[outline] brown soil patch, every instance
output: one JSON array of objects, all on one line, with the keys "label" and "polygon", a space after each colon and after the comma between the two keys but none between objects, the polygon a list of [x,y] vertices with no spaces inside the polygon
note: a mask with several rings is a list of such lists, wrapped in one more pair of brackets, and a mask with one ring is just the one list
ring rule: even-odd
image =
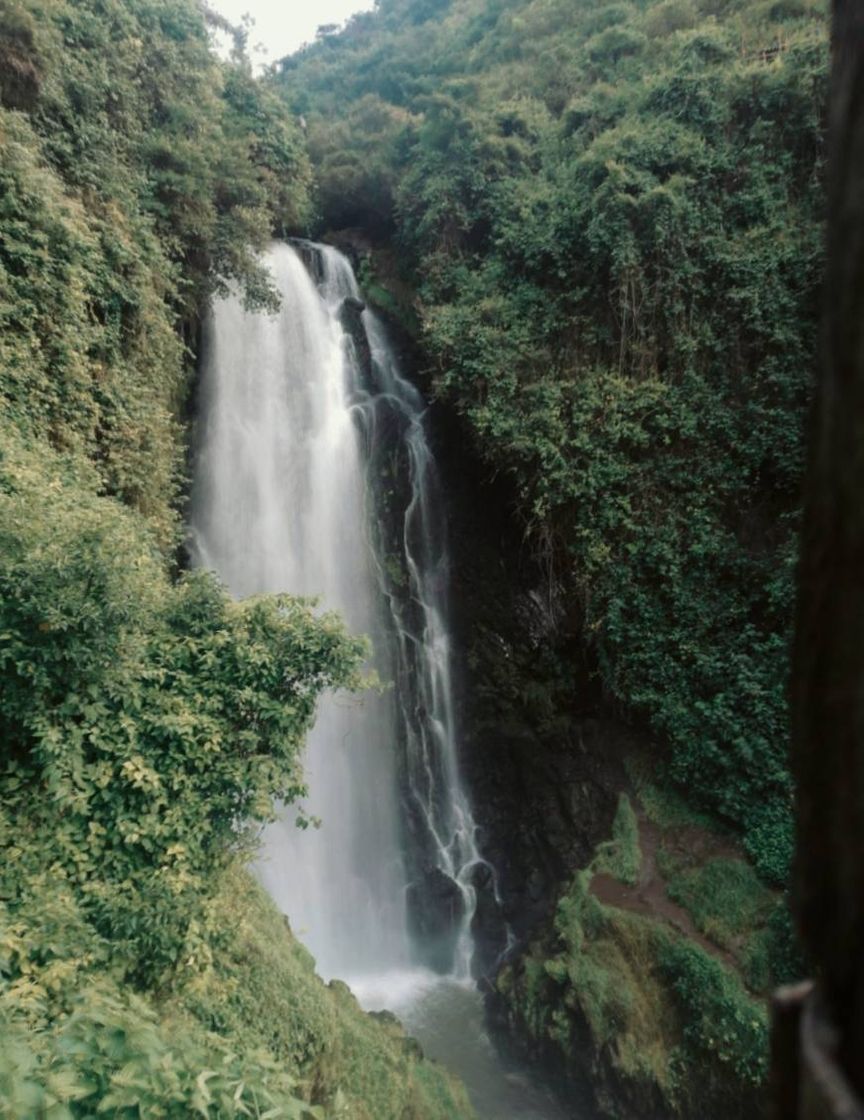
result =
[{"label": "brown soil patch", "polygon": [[[732,969],[738,970],[733,956],[700,933],[687,911],[669,898],[666,889],[666,884],[657,866],[656,853],[662,839],[669,840],[669,834],[663,832],[642,814],[637,812],[641,858],[639,880],[634,886],[630,886],[605,873],[595,875],[590,884],[590,891],[602,904],[665,922],[699,945],[708,953]],[[741,855],[734,848],[721,842],[703,830],[690,826],[675,831],[674,847],[682,847],[692,856],[711,858],[722,856],[735,857]]]}]

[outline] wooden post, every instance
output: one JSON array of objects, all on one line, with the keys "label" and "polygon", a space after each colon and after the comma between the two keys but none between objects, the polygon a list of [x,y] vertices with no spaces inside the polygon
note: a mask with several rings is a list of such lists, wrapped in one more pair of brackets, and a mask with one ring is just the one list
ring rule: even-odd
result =
[{"label": "wooden post", "polygon": [[801,933],[818,971],[826,1019],[836,1027],[836,1062],[860,1097],[864,1092],[864,1],[834,0],[829,152],[828,249],[824,327],[824,358],[817,388],[806,493],[792,679],[793,764],[799,789],[794,897]]}]

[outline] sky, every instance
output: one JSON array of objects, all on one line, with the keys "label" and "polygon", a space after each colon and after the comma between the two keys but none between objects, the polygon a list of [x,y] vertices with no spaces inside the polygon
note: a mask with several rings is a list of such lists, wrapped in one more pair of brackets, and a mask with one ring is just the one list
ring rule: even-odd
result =
[{"label": "sky", "polygon": [[[211,0],[212,7],[237,25],[246,12],[256,21],[249,38],[249,49],[254,62],[259,65],[274,61],[294,51],[305,42],[313,40],[317,26],[332,23],[341,23],[355,12],[372,8],[375,0]],[[254,50],[259,43],[264,46],[264,52]]]}]

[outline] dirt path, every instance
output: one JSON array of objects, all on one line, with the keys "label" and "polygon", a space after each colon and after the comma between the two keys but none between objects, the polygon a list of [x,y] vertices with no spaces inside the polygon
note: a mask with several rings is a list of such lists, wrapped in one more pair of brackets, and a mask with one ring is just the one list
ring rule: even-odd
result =
[{"label": "dirt path", "polygon": [[[715,944],[699,932],[688,912],[669,898],[665,882],[657,866],[656,854],[663,835],[660,829],[642,814],[637,813],[641,862],[638,882],[632,887],[604,873],[594,875],[590,885],[590,892],[605,905],[664,921],[699,945],[708,953],[732,969],[738,971],[737,962],[731,954]],[[705,849],[710,856],[737,855],[734,849],[719,846],[698,829],[688,828],[674,839],[677,844],[688,844],[692,850]]]}]

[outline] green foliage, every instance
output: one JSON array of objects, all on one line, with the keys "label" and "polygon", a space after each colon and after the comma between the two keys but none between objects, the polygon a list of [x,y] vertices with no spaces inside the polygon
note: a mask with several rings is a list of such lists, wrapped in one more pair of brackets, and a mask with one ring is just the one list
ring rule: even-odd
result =
[{"label": "green foliage", "polygon": [[299,753],[322,689],[357,684],[356,665],[364,646],[348,639],[334,617],[316,618],[308,605],[285,597],[233,603],[208,574],[194,573],[172,587],[164,577],[151,542],[132,517],[109,499],[92,497],[64,477],[62,463],[48,464],[7,441],[7,454],[0,471],[0,665],[5,685],[0,702],[0,728],[3,734],[2,804],[16,838],[3,866],[4,896],[25,904],[29,869],[41,861],[77,884],[83,907],[98,930],[124,946],[130,974],[150,982],[178,962],[205,892],[204,879],[241,841],[248,822],[270,818],[274,799],[292,802],[303,790]]},{"label": "green foliage", "polygon": [[290,1120],[323,1120],[323,1112],[294,1095],[294,1080],[263,1054],[255,1062],[241,1061],[224,1042],[193,1027],[180,1028],[162,1023],[153,1009],[137,996],[95,985],[80,992],[69,1014],[50,1036],[30,1034],[12,1024],[1,1024],[0,1091],[3,1098],[1,1115],[12,1120],[43,1116],[58,1120],[104,1115],[115,1117],[152,1116],[183,1118],[194,1115],[214,1118],[269,1117]]},{"label": "green foliage", "polygon": [[668,892],[671,898],[689,911],[700,931],[724,948],[734,949],[742,936],[764,923],[776,904],[775,896],[765,888],[751,865],[741,860],[719,857],[672,877],[668,884]]},{"label": "green foliage", "polygon": [[788,899],[767,888],[752,866],[742,860],[718,857],[672,873],[667,885],[669,896],[689,912],[700,932],[734,956],[751,991],[767,997],[777,985],[799,979],[807,973],[794,933]]},{"label": "green foliage", "polygon": [[272,307],[276,299],[257,253],[273,233],[300,229],[309,213],[309,166],[300,129],[275,94],[254,80],[241,52],[227,65],[211,54],[206,11],[193,0],[0,0],[0,758],[0,1118],[123,1117],[450,1120],[473,1115],[460,1087],[419,1059],[397,1028],[384,1029],[349,999],[327,990],[276,911],[234,863],[251,852],[260,823],[305,794],[301,751],[322,690],[357,686],[366,645],[310,603],[283,596],[234,602],[210,575],[198,572],[172,580],[165,560],[177,546],[186,439],[182,427],[198,320],[212,294],[240,288],[251,306]]},{"label": "green foliage", "polygon": [[230,1118],[244,1116],[289,1120],[370,1120],[468,1120],[473,1114],[460,1087],[444,1072],[422,1061],[397,1026],[385,1026],[363,1013],[348,992],[322,983],[307,952],[292,937],[282,916],[248,875],[234,865],[216,879],[194,948],[175,976],[169,994],[133,993],[111,969],[112,946],[91,929],[68,884],[44,877],[33,884],[26,911],[14,917],[2,907],[0,917],[0,1116],[13,1120],[42,1116],[65,1120],[101,1115]]},{"label": "green foliage", "polygon": [[150,517],[164,544],[170,543],[175,523],[169,507],[179,479],[180,434],[170,410],[180,392],[183,353],[164,302],[166,265],[152,236],[140,223],[128,220],[117,208],[99,207],[87,211],[66,192],[61,179],[42,162],[38,138],[20,114],[0,110],[0,319],[0,387],[6,416],[31,434],[96,462],[100,488],[123,498]]},{"label": "green foliage", "polygon": [[[592,880],[599,871],[623,877],[621,852],[638,853],[638,822],[628,798],[620,797],[612,841],[598,845],[590,865],[576,875],[559,901],[552,931],[501,972],[497,990],[528,1035],[553,1046],[578,1080],[585,1060],[586,1034],[592,1050],[586,1061],[608,1066],[634,1090],[662,1102],[662,1111],[671,1115],[746,1115],[763,1088],[767,1056],[767,1018],[764,1005],[749,997],[739,976],[676,931],[662,918],[602,904],[592,890]],[[670,882],[670,894],[689,909],[700,929],[720,944],[740,952],[747,935],[744,969],[749,979],[758,967],[771,968],[766,958],[780,942],[768,945],[779,912],[777,897],[761,883],[749,864],[723,858],[701,864],[686,853],[684,866]],[[631,885],[638,877],[639,861],[632,861]]]},{"label": "green foliage", "polygon": [[235,867],[227,873],[212,904],[209,925],[213,932],[206,967],[201,966],[171,1004],[223,1037],[228,1037],[241,1053],[254,1053],[263,1047],[285,1069],[296,1075],[298,1088],[330,1115],[345,1120],[469,1120],[473,1115],[462,1088],[441,1068],[423,1061],[395,1022],[388,1023],[363,1013],[347,987],[336,980],[326,987],[315,974],[313,958],[288,932],[286,920],[252,878]]},{"label": "green foliage", "polygon": [[[788,898],[766,885],[764,870],[729,853],[730,841],[728,833],[718,832],[711,822],[691,813],[674,793],[658,790],[648,784],[640,785],[640,796],[650,817],[665,830],[656,855],[670,897],[689,912],[697,929],[734,958],[749,990],[766,997],[778,984],[796,981],[808,973],[793,930]],[[724,853],[711,855],[711,850]]]},{"label": "green foliage", "polygon": [[780,886],[788,881],[794,847],[794,826],[790,801],[776,798],[754,807],[745,839],[746,847],[757,868],[766,880]]},{"label": "green foliage", "polygon": [[198,572],[170,584],[153,541],[136,515],[86,489],[93,476],[74,459],[27,446],[7,428],[0,477],[0,728],[4,745],[0,769],[0,1009],[2,1117],[84,1117],[96,1114],[231,1117],[313,1118],[451,1120],[473,1115],[461,1089],[442,1072],[426,1069],[397,1028],[387,1029],[363,1014],[351,996],[327,991],[272,904],[234,863],[251,849],[255,823],[272,818],[274,801],[292,802],[304,793],[300,750],[322,689],[360,685],[357,668],[366,644],[346,636],[339,621],[287,596],[233,602],[209,575]]},{"label": "green foliage", "polygon": [[552,936],[531,946],[526,955],[508,965],[499,976],[498,991],[526,1034],[554,1048],[577,1079],[600,1064],[642,1098],[652,1100],[664,1115],[745,1115],[765,1073],[767,1035],[765,1009],[748,997],[737,979],[695,945],[672,933],[664,922],[602,905],[590,892],[591,870],[578,873],[559,903]]},{"label": "green foliage", "polygon": [[[555,929],[559,939],[561,951],[544,962],[543,972],[557,984],[570,986],[579,996],[580,1005],[588,1019],[594,1036],[601,1045],[610,1043],[625,1031],[635,994],[604,950],[611,936],[610,920],[600,903],[589,893],[590,874],[581,873],[559,903],[555,921]],[[569,1030],[562,1034],[563,1022],[552,1014],[552,1031],[565,1046],[569,1039]]]},{"label": "green foliage", "polygon": [[299,227],[308,213],[309,169],[299,130],[276,96],[252,80],[246,63],[220,64],[210,52],[204,15],[193,1],[39,5],[35,0],[4,0],[0,25],[0,60],[6,63],[0,95],[0,389],[4,414],[31,436],[92,461],[99,472],[94,485],[139,510],[151,522],[166,552],[177,544],[176,505],[185,453],[178,417],[187,392],[188,364],[178,327],[188,331],[211,293],[239,283],[252,303],[273,305],[274,295],[255,254],[275,230]]},{"label": "green foliage", "polygon": [[778,985],[799,981],[811,972],[804,959],[793,923],[790,899],[786,896],[776,902],[765,926],[757,931],[749,938],[742,960],[742,966],[747,984],[754,991],[767,993]]},{"label": "green foliage", "polygon": [[648,818],[662,829],[675,829],[689,826],[722,836],[724,832],[723,824],[718,820],[695,808],[686,799],[681,791],[669,786],[660,786],[649,780],[645,760],[627,760],[628,774],[636,786],[639,800]]},{"label": "green foliage", "polygon": [[642,859],[639,838],[638,822],[629,798],[623,792],[619,797],[615,816],[613,822],[613,840],[599,844],[591,869],[595,873],[606,872],[626,884],[633,886],[637,883]]},{"label": "green foliage", "polygon": [[690,911],[699,930],[737,956],[741,973],[716,959],[666,920],[662,906],[653,907],[646,891],[632,892],[633,909],[603,904],[591,888],[598,871],[621,876],[621,850],[638,851],[638,822],[628,799],[621,796],[614,826],[615,840],[598,845],[589,867],[577,873],[559,900],[552,930],[505,966],[497,979],[498,992],[519,1030],[556,1051],[577,1084],[587,1076],[602,1084],[612,1079],[614,1096],[622,1091],[650,1101],[658,1114],[698,1116],[756,1115],[764,1106],[768,1032],[766,1006],[745,991],[742,976],[753,990],[764,992],[799,968],[789,939],[788,909],[745,862],[724,857],[701,861],[697,849],[710,837],[698,837],[690,816],[664,827],[683,830],[675,869],[669,852],[659,848],[656,855],[666,874],[671,866],[670,895]]},{"label": "green foliage", "polygon": [[[716,5],[706,0],[672,0],[594,5],[563,0],[521,0],[492,4],[457,0],[417,25],[402,4],[385,5],[284,63],[276,80],[288,99],[302,98],[321,161],[325,221],[339,223],[340,164],[363,163],[363,151],[387,120],[386,167],[374,174],[392,205],[370,204],[369,229],[392,223],[405,270],[413,270],[438,391],[462,413],[490,470],[512,477],[523,519],[547,553],[552,544],[562,592],[583,608],[577,624],[593,652],[604,688],[672,744],[667,776],[684,789],[691,804],[722,818],[743,834],[756,867],[768,881],[785,882],[792,827],[785,691],[805,413],[814,358],[822,245],[821,185],[827,38],[821,4]],[[373,98],[378,125],[349,137],[340,121]],[[374,187],[355,194],[354,225]]]},{"label": "green foliage", "polygon": [[696,1055],[707,1056],[726,1068],[745,1084],[757,1087],[763,1084],[767,1075],[768,1055],[768,1017],[764,1006],[748,997],[737,980],[721,965],[693,943],[678,940],[668,942],[661,955],[661,965],[679,1000],[685,1016],[683,1034],[686,1047]]},{"label": "green foliage", "polygon": [[393,166],[397,159],[400,138],[410,115],[371,93],[348,105],[344,115],[330,128],[322,129],[314,118],[309,130],[309,152],[316,165],[319,205],[332,226],[339,228],[349,227],[360,220],[383,233],[391,228],[394,192],[396,181]]},{"label": "green foliage", "polygon": [[35,42],[35,24],[28,11],[11,0],[4,0],[0,7],[0,21],[3,31],[0,41],[0,102],[14,108],[29,108],[39,93],[44,74]]},{"label": "green foliage", "polygon": [[46,12],[37,9],[37,45],[46,70],[45,82],[32,116],[49,160],[72,189],[125,210],[143,212],[152,223],[170,261],[179,267],[180,297],[192,311],[211,288],[231,278],[260,285],[263,277],[253,255],[275,228],[298,225],[305,215],[308,171],[299,130],[269,94],[251,79],[247,61],[220,64],[211,51],[204,11],[188,0],[177,0],[169,5],[149,0],[98,4],[60,4]]}]

